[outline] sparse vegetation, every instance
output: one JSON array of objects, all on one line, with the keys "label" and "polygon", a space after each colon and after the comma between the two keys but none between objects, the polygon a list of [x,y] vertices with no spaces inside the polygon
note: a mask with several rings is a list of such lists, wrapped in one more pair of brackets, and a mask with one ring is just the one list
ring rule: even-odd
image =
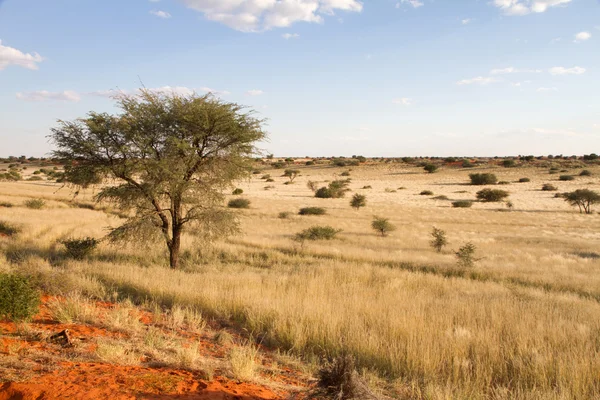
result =
[{"label": "sparse vegetation", "polygon": [[429,173],[433,173],[437,172],[439,168],[437,165],[433,164],[427,164],[424,166],[424,170]]},{"label": "sparse vegetation", "polygon": [[531,181],[531,179],[529,178],[520,178],[519,181],[519,183],[526,183]]},{"label": "sparse vegetation", "polygon": [[419,194],[425,196],[431,196],[435,194],[430,190],[424,190],[419,193]]},{"label": "sparse vegetation", "polygon": [[19,275],[13,274],[0,273],[0,319],[6,319],[14,321],[25,321],[31,319],[39,311],[40,299],[40,294],[37,288],[32,285],[27,277]]},{"label": "sparse vegetation", "polygon": [[477,199],[478,199],[484,202],[498,202],[503,200],[509,196],[508,192],[503,190],[486,188],[486,189],[481,190],[476,193]]},{"label": "sparse vegetation", "polygon": [[315,197],[320,198],[340,198],[344,197],[346,192],[350,190],[346,187],[348,186],[348,180],[337,180],[330,182],[328,186],[319,188],[315,193]]},{"label": "sparse vegetation", "polygon": [[44,207],[46,203],[44,200],[40,199],[29,199],[24,202],[25,207],[38,210],[44,208]]},{"label": "sparse vegetation", "polygon": [[300,170],[296,169],[286,169],[284,172],[283,176],[288,178],[290,183],[292,183],[296,177],[300,174]]},{"label": "sparse vegetation", "polygon": [[301,215],[324,215],[326,214],[326,210],[324,208],[318,207],[306,207],[300,209],[298,214]]},{"label": "sparse vegetation", "polygon": [[233,190],[232,195],[240,195],[244,193],[243,189],[239,188],[237,188]]},{"label": "sparse vegetation", "polygon": [[473,203],[472,201],[466,200],[460,200],[452,202],[452,206],[455,208],[468,208],[472,207]]},{"label": "sparse vegetation", "polygon": [[543,185],[541,189],[543,191],[554,191],[558,190],[558,188],[551,184],[547,183]]},{"label": "sparse vegetation", "polygon": [[300,232],[295,235],[295,240],[300,241],[309,240],[313,241],[318,240],[330,240],[334,239],[337,234],[341,232],[341,230],[338,230],[330,226],[314,226]]},{"label": "sparse vegetation", "polygon": [[21,230],[20,228],[13,224],[5,221],[0,221],[0,235],[9,236],[13,236],[19,233]]},{"label": "sparse vegetation", "polygon": [[366,197],[367,196],[356,193],[357,194],[354,194],[350,202],[350,206],[355,209],[358,210],[361,208],[366,206]]},{"label": "sparse vegetation", "polygon": [[498,180],[496,176],[494,174],[490,173],[475,173],[469,175],[471,182],[472,185],[491,185],[496,184]]},{"label": "sparse vegetation", "polygon": [[379,233],[383,237],[387,236],[391,232],[396,230],[396,227],[389,220],[389,218],[375,216],[371,224],[372,229]]},{"label": "sparse vegetation", "polygon": [[470,268],[474,266],[476,260],[474,256],[476,251],[476,247],[473,243],[469,242],[458,249],[458,250],[455,254],[458,260],[458,267]]},{"label": "sparse vegetation", "polygon": [[594,204],[600,203],[600,194],[594,191],[587,189],[578,189],[572,192],[564,194],[564,200],[573,206],[578,206],[580,213],[592,214],[591,206]]},{"label": "sparse vegetation", "polygon": [[61,242],[65,247],[68,255],[75,259],[83,259],[94,251],[97,247],[99,243],[97,239],[89,237],[79,239],[69,239],[61,241]]},{"label": "sparse vegetation", "polygon": [[240,209],[246,209],[250,207],[250,200],[243,198],[237,198],[235,199],[231,199],[227,204],[229,208]]},{"label": "sparse vegetation", "polygon": [[442,230],[435,227],[433,227],[433,229],[430,235],[431,235],[432,239],[431,239],[430,244],[439,254],[448,243],[447,237],[446,236],[446,232]]},{"label": "sparse vegetation", "polygon": [[571,181],[575,179],[575,177],[571,175],[560,175],[559,178],[560,181]]}]

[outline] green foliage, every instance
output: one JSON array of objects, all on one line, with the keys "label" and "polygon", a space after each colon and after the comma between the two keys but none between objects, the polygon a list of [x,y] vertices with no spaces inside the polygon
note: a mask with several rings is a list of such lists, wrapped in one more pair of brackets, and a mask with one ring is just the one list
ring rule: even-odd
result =
[{"label": "green foliage", "polygon": [[311,166],[315,165],[315,162],[313,161],[306,161],[305,164],[307,166]]},{"label": "green foliage", "polygon": [[25,321],[29,320],[38,313],[40,304],[40,293],[30,282],[26,277],[18,275],[0,273],[0,318],[15,321]]},{"label": "green foliage", "polygon": [[284,172],[283,176],[289,178],[289,182],[293,182],[296,177],[300,174],[300,170],[296,169],[286,169]]},{"label": "green foliage", "polygon": [[370,185],[365,185],[367,186],[363,186],[362,189],[372,189],[372,186]]},{"label": "green foliage", "polygon": [[351,175],[350,172],[351,171],[345,171],[340,174],[340,175],[344,177],[347,177]]},{"label": "green foliage", "polygon": [[240,195],[244,193],[243,189],[239,188],[237,188],[233,190],[232,194],[235,195]]},{"label": "green foliage", "polygon": [[93,252],[97,247],[99,243],[97,239],[89,237],[79,239],[69,239],[59,242],[64,245],[69,256],[75,259],[82,259]]},{"label": "green foliage", "polygon": [[349,190],[347,186],[349,182],[348,180],[337,180],[330,182],[328,186],[319,188],[315,193],[315,197],[320,198],[340,198],[344,197],[346,192]]},{"label": "green foliage", "polygon": [[13,207],[13,204],[9,202],[0,202],[0,207],[9,208]]},{"label": "green foliage", "polygon": [[600,194],[594,191],[587,189],[578,189],[573,192],[565,193],[563,199],[573,206],[578,206],[580,213],[592,214],[591,206],[594,204],[600,203]]},{"label": "green foliage", "polygon": [[298,214],[301,215],[324,215],[326,214],[326,210],[324,208],[318,207],[306,207],[300,209]]},{"label": "green foliage", "polygon": [[592,172],[588,170],[582,170],[579,175],[580,176],[592,176]]},{"label": "green foliage", "polygon": [[34,209],[41,209],[45,206],[46,202],[42,199],[31,199],[26,201],[25,200],[24,204],[27,208]]},{"label": "green foliage", "polygon": [[458,260],[458,265],[461,267],[473,267],[476,260],[474,257],[476,251],[476,247],[473,243],[469,242],[459,248],[459,249],[455,254]]},{"label": "green foliage", "polygon": [[0,236],[13,236],[19,233],[20,232],[20,228],[8,222],[0,220]]},{"label": "green foliage", "polygon": [[592,153],[588,155],[584,155],[583,158],[584,161],[594,161],[599,159],[599,156],[597,154],[593,153]]},{"label": "green foliage", "polygon": [[310,241],[319,240],[330,240],[334,239],[337,234],[341,232],[341,230],[337,230],[330,226],[314,226],[300,232],[295,235],[294,239],[297,241],[312,240]]},{"label": "green foliage", "polygon": [[396,228],[390,221],[389,223],[389,218],[375,216],[371,224],[372,229],[379,233],[383,237],[387,236],[392,231],[396,230]]},{"label": "green foliage", "polygon": [[490,173],[475,173],[469,175],[471,182],[472,185],[489,185],[496,184],[498,180],[497,179],[497,178],[494,174]]},{"label": "green foliage", "polygon": [[506,159],[502,161],[502,165],[506,168],[516,167],[516,162],[514,160],[510,159]]},{"label": "green foliage", "polygon": [[222,208],[225,192],[232,183],[250,175],[252,171],[252,158],[257,152],[255,144],[267,137],[262,129],[264,121],[254,117],[253,112],[240,105],[224,101],[211,95],[188,95],[166,94],[142,88],[136,95],[120,95],[117,99],[119,115],[91,112],[84,118],[71,121],[59,121],[58,127],[52,129],[51,138],[58,150],[53,153],[56,159],[67,162],[63,182],[82,188],[97,183],[107,183],[98,193],[95,200],[109,202],[130,216],[126,223],[112,230],[109,237],[112,241],[122,240],[143,242],[162,239],[169,251],[171,268],[178,267],[182,233],[187,229],[191,229],[205,240],[228,235],[238,230],[234,214]]},{"label": "green foliage", "polygon": [[429,196],[434,195],[434,193],[430,190],[424,190],[420,192],[420,195]]},{"label": "green foliage", "polygon": [[503,190],[486,188],[477,192],[476,194],[476,198],[484,202],[498,202],[504,199],[509,196],[508,192]]},{"label": "green foliage", "polygon": [[235,198],[237,199],[232,199],[228,202],[228,206],[229,208],[242,209],[248,209],[250,205],[250,200],[242,198]]},{"label": "green foliage", "polygon": [[468,208],[472,207],[473,202],[468,200],[460,200],[452,202],[452,206],[455,208]]},{"label": "green foliage", "polygon": [[465,168],[470,168],[474,167],[474,165],[470,160],[466,160],[466,159],[462,161],[462,167]]},{"label": "green foliage", "polygon": [[5,173],[0,173],[0,181],[18,181],[22,180],[22,178],[21,174],[17,171],[13,169],[9,169],[9,171]]},{"label": "green foliage", "polygon": [[510,185],[510,182],[506,181],[500,181],[496,184],[501,185]]},{"label": "green foliage", "polygon": [[261,179],[266,180],[266,179],[270,179],[271,177],[271,175],[269,174],[265,174],[263,175],[262,175]]},{"label": "green foliage", "polygon": [[354,194],[350,202],[351,207],[356,208],[354,209],[358,210],[362,207],[366,207],[366,196],[361,194],[355,193],[357,194]]},{"label": "green foliage", "polygon": [[555,191],[559,189],[555,186],[549,183],[547,183],[543,185],[541,189],[543,191]]},{"label": "green foliage", "polygon": [[571,175],[560,175],[559,178],[560,181],[571,181],[575,179],[575,177]]},{"label": "green foliage", "polygon": [[293,213],[285,211],[284,212],[280,212],[278,215],[278,218],[283,219],[288,219],[291,215]]},{"label": "green foliage", "polygon": [[444,246],[448,245],[448,241],[446,236],[446,232],[442,230],[435,227],[433,227],[433,229],[430,235],[432,238],[431,242],[430,240],[430,244],[437,252],[441,252]]},{"label": "green foliage", "polygon": [[529,178],[520,178],[519,181],[519,183],[526,183],[531,181],[531,179]]},{"label": "green foliage", "polygon": [[448,196],[444,195],[440,195],[435,197],[434,197],[431,199],[438,200],[449,200]]},{"label": "green foliage", "polygon": [[432,164],[427,164],[424,166],[424,170],[429,173],[434,173],[440,168],[436,165]]},{"label": "green foliage", "polygon": [[279,161],[272,164],[272,167],[276,169],[281,169],[285,167],[286,165],[286,163]]}]

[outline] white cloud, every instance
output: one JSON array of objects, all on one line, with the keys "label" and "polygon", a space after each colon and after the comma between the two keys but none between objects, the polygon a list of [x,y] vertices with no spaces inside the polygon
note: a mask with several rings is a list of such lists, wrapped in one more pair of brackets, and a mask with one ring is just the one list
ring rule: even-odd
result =
[{"label": "white cloud", "polygon": [[519,69],[512,67],[505,67],[507,68],[502,68],[494,69],[490,71],[490,74],[495,75],[511,74],[516,73],[541,73],[542,71],[543,70],[535,69]]},{"label": "white cloud", "polygon": [[33,91],[35,92],[16,93],[17,99],[27,101],[48,101],[50,100],[61,101],[78,102],[81,98],[77,92],[71,91],[55,92],[41,91]]},{"label": "white cloud", "polygon": [[574,40],[576,43],[585,41],[591,38],[591,36],[592,36],[590,32],[582,31],[584,32],[580,32],[575,35],[575,40]]},{"label": "white cloud", "polygon": [[478,77],[473,78],[469,79],[464,79],[460,81],[457,82],[457,85],[468,85],[473,84],[486,85],[497,81],[495,78],[478,76],[480,77]]},{"label": "white cloud", "polygon": [[171,18],[171,14],[167,12],[159,10],[157,11],[152,10],[154,11],[150,11],[150,14],[154,15],[160,18],[166,19]]},{"label": "white cloud", "polygon": [[400,2],[396,3],[396,8],[400,8],[402,4],[408,4],[414,8],[418,8],[424,6],[424,4],[422,1],[418,0],[400,0]]},{"label": "white cloud", "polygon": [[461,24],[464,25],[466,25],[470,23],[471,21],[472,23],[472,19],[468,18],[461,20]]},{"label": "white cloud", "polygon": [[573,0],[493,0],[492,4],[503,11],[504,15],[517,16],[521,16],[533,13],[542,13],[553,7],[561,6],[565,6]]},{"label": "white cloud", "polygon": [[34,70],[38,69],[38,64],[44,60],[42,56],[37,53],[29,54],[31,53],[24,53],[17,49],[10,47],[2,45],[2,41],[0,39],[0,71],[4,69],[10,65],[14,65],[22,67],[27,69]]},{"label": "white cloud", "polygon": [[554,67],[549,70],[550,74],[553,75],[578,75],[582,74],[586,72],[586,69],[581,67],[576,66],[571,68],[559,67]]},{"label": "white cloud", "polygon": [[406,98],[398,98],[391,101],[395,104],[406,106],[408,106],[412,105],[413,100],[410,98]]},{"label": "white cloud", "polygon": [[217,90],[207,87],[204,87],[200,88],[200,91],[207,93],[211,93],[215,95],[227,95],[232,94],[228,91],[224,90]]},{"label": "white cloud", "polygon": [[203,14],[207,19],[222,23],[234,29],[245,32],[257,32],[277,28],[288,27],[297,22],[322,23],[325,15],[332,15],[337,11],[361,12],[364,4],[358,0],[181,0],[186,6]]},{"label": "white cloud", "polygon": [[281,36],[285,39],[287,39],[298,38],[300,35],[296,33],[286,33]]},{"label": "white cloud", "polygon": [[559,90],[555,87],[541,87],[536,90],[536,91],[541,93],[548,92],[556,92]]},{"label": "white cloud", "polygon": [[246,92],[247,95],[254,96],[258,96],[263,94],[265,93],[261,90],[255,89],[254,90],[250,90]]}]

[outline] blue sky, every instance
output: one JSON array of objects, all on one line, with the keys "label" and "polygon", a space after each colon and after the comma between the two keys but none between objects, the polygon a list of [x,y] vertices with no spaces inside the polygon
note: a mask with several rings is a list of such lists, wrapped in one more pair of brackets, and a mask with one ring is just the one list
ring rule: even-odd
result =
[{"label": "blue sky", "polygon": [[83,1],[79,0],[0,0],[0,155],[46,155],[51,149],[46,137],[56,120],[83,117],[89,110],[116,112],[107,93],[115,89],[132,92],[142,83],[149,88],[183,93],[212,91],[226,100],[248,105],[268,119],[269,142],[262,146],[266,151],[283,156],[363,155],[367,156],[577,154],[600,152],[600,0],[589,0],[126,0]]}]

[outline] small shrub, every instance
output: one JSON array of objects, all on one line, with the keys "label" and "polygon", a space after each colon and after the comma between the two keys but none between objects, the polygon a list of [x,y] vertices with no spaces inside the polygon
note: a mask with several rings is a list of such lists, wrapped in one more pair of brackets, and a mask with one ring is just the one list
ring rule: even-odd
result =
[{"label": "small shrub", "polygon": [[237,346],[232,348],[229,354],[229,360],[231,367],[231,372],[236,379],[243,381],[251,381],[255,379],[259,371],[260,362],[258,349],[254,346],[248,345],[243,346]]},{"label": "small shrub", "polygon": [[261,179],[266,180],[266,179],[270,179],[271,177],[271,175],[270,174],[266,174],[262,176]]},{"label": "small shrub", "polygon": [[370,185],[365,185],[367,186],[363,186],[362,189],[372,189],[372,186]]},{"label": "small shrub", "polygon": [[427,164],[424,166],[424,170],[429,173],[435,173],[439,168],[439,167],[433,164]]},{"label": "small shrub", "polygon": [[32,199],[25,201],[24,205],[28,208],[33,209],[42,209],[45,205],[46,204],[44,200],[40,199]]},{"label": "small shrub", "polygon": [[366,207],[366,197],[367,196],[356,193],[358,194],[354,194],[350,202],[351,207],[356,208],[354,209],[358,210],[362,207]]},{"label": "small shrub", "polygon": [[559,178],[560,181],[571,181],[575,179],[575,177],[571,175],[560,175]]},{"label": "small shrub", "polygon": [[311,240],[313,241],[318,240],[332,240],[342,230],[337,230],[330,226],[314,226],[300,232],[295,235],[294,239],[298,241]]},{"label": "small shrub", "polygon": [[452,206],[455,208],[468,208],[472,207],[473,202],[468,200],[460,200],[452,202]]},{"label": "small shrub", "polygon": [[0,207],[10,208],[13,207],[13,204],[9,202],[0,202]]},{"label": "small shrub", "polygon": [[320,198],[342,198],[348,190],[347,186],[349,182],[348,180],[337,180],[330,182],[328,186],[319,188],[315,193],[315,197]]},{"label": "small shrub", "polygon": [[4,221],[0,221],[0,235],[10,236],[14,236],[20,232],[20,228],[10,223]]},{"label": "small shrub", "polygon": [[265,180],[267,181],[265,182],[275,182],[275,180],[271,178],[269,178]]},{"label": "small shrub", "polygon": [[39,181],[43,180],[43,178],[39,176],[35,175],[37,176],[32,176],[27,179],[27,181]]},{"label": "small shrub", "polygon": [[587,170],[582,170],[579,175],[580,176],[590,176],[592,175],[591,171]]},{"label": "small shrub", "polygon": [[292,183],[296,177],[300,174],[300,170],[294,169],[286,169],[284,172],[283,176],[289,178],[289,182]]},{"label": "small shrub", "polygon": [[476,249],[475,245],[469,242],[464,245],[455,253],[458,260],[458,265],[461,267],[473,267],[476,260],[474,257]]},{"label": "small shrub", "polygon": [[507,181],[500,181],[499,180],[498,185],[508,185],[511,183]]},{"label": "small shrub", "polygon": [[368,385],[356,370],[354,359],[349,355],[343,355],[330,362],[326,363],[319,372],[319,376],[318,387],[313,391],[314,395],[309,398],[324,398],[340,400],[373,400],[381,398],[376,395],[369,389]]},{"label": "small shrub", "polygon": [[228,203],[228,207],[230,208],[243,209],[248,209],[250,205],[250,200],[242,198],[237,198],[235,199],[231,199]]},{"label": "small shrub", "polygon": [[510,159],[505,159],[507,160],[503,160],[502,165],[506,168],[516,167],[515,166],[516,164],[514,160]]},{"label": "small shrub", "polygon": [[385,188],[385,192],[388,193],[396,193],[397,191],[395,189],[389,188]]},{"label": "small shrub", "polygon": [[474,167],[474,164],[469,160],[463,160],[462,165],[463,168],[470,168]]},{"label": "small shrub", "polygon": [[440,195],[435,197],[434,197],[431,199],[438,200],[449,200],[449,198],[445,195]]},{"label": "small shrub", "polygon": [[386,218],[375,216],[373,221],[372,222],[371,227],[376,231],[383,237],[387,236],[390,232],[394,231],[396,228],[393,224],[389,222],[389,218]]},{"label": "small shrub", "polygon": [[518,182],[521,183],[526,183],[531,181],[530,178],[520,178]]},{"label": "small shrub", "polygon": [[487,188],[477,192],[477,199],[478,199],[484,202],[496,202],[501,201],[510,195],[508,192],[503,190]]},{"label": "small shrub", "polygon": [[319,207],[304,207],[306,208],[301,208],[299,211],[299,215],[325,215],[327,211],[323,208]]},{"label": "small shrub", "polygon": [[278,214],[278,218],[283,219],[287,219],[291,216],[291,212],[283,211],[285,212],[281,212]]},{"label": "small shrub", "polygon": [[446,232],[442,230],[435,227],[433,227],[433,229],[430,235],[431,235],[432,239],[430,242],[430,244],[438,253],[442,251],[443,247],[447,245],[448,241],[446,236]]},{"label": "small shrub", "polygon": [[341,173],[341,176],[346,177],[350,176],[351,175],[349,171],[345,171]]},{"label": "small shrub", "polygon": [[235,195],[240,195],[244,193],[243,189],[239,188],[235,188],[237,189],[233,190],[232,194]]},{"label": "small shrub", "polygon": [[420,192],[420,195],[423,195],[430,196],[435,194],[431,191],[429,190],[425,190]]},{"label": "small shrub", "polygon": [[474,173],[476,174],[471,174],[469,175],[471,182],[472,185],[487,185],[496,184],[498,180],[497,181],[497,177],[493,174],[489,173]]},{"label": "small shrub", "polygon": [[316,192],[318,190],[317,183],[313,181],[309,180],[307,183],[307,189],[308,187],[311,191]]},{"label": "small shrub", "polygon": [[543,185],[541,189],[543,191],[554,191],[558,190],[558,188],[551,184],[547,183]]},{"label": "small shrub", "polygon": [[76,259],[82,259],[93,252],[99,244],[99,240],[89,237],[81,239],[71,239],[60,241],[65,247],[69,256]]},{"label": "small shrub", "polygon": [[24,321],[29,320],[38,313],[40,304],[40,292],[31,283],[28,278],[19,275],[9,274],[0,274],[0,319],[8,319],[14,321]]}]

